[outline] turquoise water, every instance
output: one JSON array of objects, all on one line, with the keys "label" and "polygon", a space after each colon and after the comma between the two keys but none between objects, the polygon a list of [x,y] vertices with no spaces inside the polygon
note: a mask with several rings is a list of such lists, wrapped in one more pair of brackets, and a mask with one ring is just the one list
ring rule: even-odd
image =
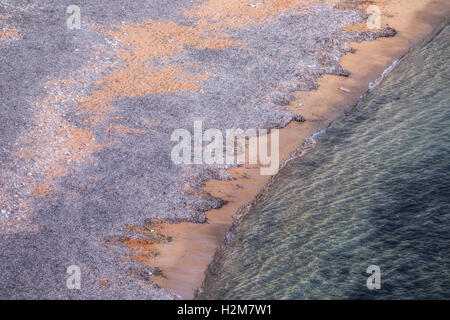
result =
[{"label": "turquoise water", "polygon": [[[345,116],[330,127],[312,151],[283,168],[268,192],[243,220],[234,240],[219,256],[218,262],[207,277],[201,298],[232,299],[369,299],[450,298],[450,59],[450,28],[448,27],[425,47],[412,53],[400,62],[388,77]],[[371,291],[366,287],[367,269],[372,264],[381,268],[381,289]]]}]

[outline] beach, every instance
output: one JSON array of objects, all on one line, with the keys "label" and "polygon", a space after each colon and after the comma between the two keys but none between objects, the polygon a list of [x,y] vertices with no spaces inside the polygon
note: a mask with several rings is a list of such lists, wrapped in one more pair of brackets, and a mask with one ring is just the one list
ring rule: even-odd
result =
[{"label": "beach", "polygon": [[[382,38],[371,42],[355,43],[349,45],[357,51],[343,57],[340,62],[344,68],[350,71],[351,76],[347,78],[330,75],[325,75],[319,79],[319,89],[310,92],[294,93],[296,98],[287,106],[293,111],[297,110],[298,103],[302,103],[301,112],[307,120],[304,124],[291,123],[280,131],[281,158],[287,159],[298,152],[299,147],[308,137],[326,128],[358,102],[361,95],[368,91],[369,83],[374,81],[394,62],[414,48],[420,47],[435,36],[448,22],[448,12],[436,20],[443,6],[449,8],[447,4],[434,2],[426,3],[417,1],[408,6],[401,2],[380,1],[386,13],[383,17],[383,21],[398,32],[394,38]],[[231,174],[235,180],[229,182],[208,181],[203,189],[215,196],[228,201],[222,208],[212,210],[207,213],[208,225],[179,224],[166,226],[167,234],[174,235],[174,242],[158,245],[157,251],[162,253],[154,261],[165,271],[167,278],[157,279],[161,285],[180,294],[183,298],[192,299],[201,285],[206,268],[211,263],[211,257],[219,246],[223,244],[232,223],[248,211],[252,204],[266,187],[270,188],[270,177],[259,175],[258,169],[232,168]],[[351,93],[344,93],[338,89],[342,87],[350,89]]]},{"label": "beach", "polygon": [[[8,125],[2,129],[0,204],[2,215],[0,222],[0,245],[4,248],[0,264],[0,298],[138,299],[193,299],[199,289],[216,252],[233,234],[233,227],[271,183],[272,175],[261,175],[259,166],[174,164],[171,158],[171,133],[177,129],[192,131],[193,121],[202,121],[204,128],[252,128],[279,129],[280,165],[305,152],[305,141],[337,120],[356,103],[392,64],[413,49],[424,45],[449,23],[450,5],[444,0],[363,1],[356,7],[354,1],[277,1],[262,3],[212,0],[196,2],[184,1],[139,8],[138,2],[125,15],[117,4],[104,5],[104,13],[95,13],[94,7],[86,7],[83,26],[78,33],[54,27],[66,19],[56,15],[51,7],[65,8],[64,4],[39,3],[16,10],[7,6],[3,7],[2,62],[10,68],[2,74],[3,112],[1,116]],[[42,70],[38,57],[24,72],[22,63],[27,60],[26,45],[39,49],[42,44],[33,41],[41,35],[21,24],[24,18],[42,16],[51,21],[43,34],[59,52],[48,53],[47,70]],[[76,292],[65,287],[66,267],[79,264],[84,279],[82,289]],[[368,29],[366,10],[369,5],[378,5],[381,13],[381,27],[375,30]],[[16,77],[26,71],[32,74],[25,83]],[[17,105],[27,106],[17,113]]]}]

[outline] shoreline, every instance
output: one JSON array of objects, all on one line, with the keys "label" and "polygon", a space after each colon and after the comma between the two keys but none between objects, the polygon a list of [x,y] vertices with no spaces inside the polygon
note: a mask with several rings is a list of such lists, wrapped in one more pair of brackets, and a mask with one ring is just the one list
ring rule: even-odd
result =
[{"label": "shoreline", "polygon": [[[5,94],[2,98],[4,126],[1,130],[0,240],[3,251],[0,281],[5,289],[1,295],[10,299],[175,299],[180,296],[159,287],[153,280],[167,275],[170,282],[173,274],[167,265],[185,265],[185,281],[173,280],[189,297],[200,284],[207,266],[229,227],[235,210],[259,193],[266,180],[260,181],[258,186],[246,186],[248,175],[244,170],[245,194],[233,199],[233,187],[240,188],[232,181],[228,191],[230,200],[239,202],[230,211],[203,225],[183,224],[167,228],[187,226],[185,236],[165,232],[160,222],[174,223],[185,221],[200,223],[207,221],[205,211],[223,206],[224,201],[200,189],[208,179],[229,179],[222,165],[177,165],[172,158],[172,135],[177,128],[191,130],[193,121],[201,120],[205,128],[279,128],[303,119],[285,107],[291,100],[293,90],[311,90],[317,88],[318,76],[327,73],[348,77],[348,72],[339,65],[338,57],[352,49],[345,42],[367,40],[394,35],[393,30],[385,27],[380,31],[344,33],[341,28],[362,22],[367,15],[354,7],[355,0],[270,0],[255,6],[253,0],[221,0],[181,1],[165,6],[142,6],[124,1],[106,6],[102,12],[95,11],[95,2],[83,5],[80,31],[63,28],[54,15],[66,8],[55,0],[50,0],[26,11],[19,5],[10,5],[1,20],[1,25],[17,27],[20,36],[9,43],[0,41],[5,68],[3,86]],[[83,275],[83,290],[67,291],[63,280],[67,266],[78,265]],[[156,243],[174,241],[175,245],[159,256],[168,263],[154,264],[153,257],[157,256]],[[294,138],[286,152],[302,143]],[[198,237],[197,243],[187,245],[193,235]],[[30,16],[35,17],[36,24],[28,24]],[[183,264],[184,256],[195,259]],[[17,75],[28,74],[26,81]],[[29,279],[28,274],[43,275]],[[192,276],[193,265],[199,267]],[[313,121],[302,128],[311,128]]]},{"label": "shoreline", "polygon": [[[386,1],[380,1],[382,16],[382,27],[392,27],[398,32],[394,38],[380,38],[375,40],[348,44],[357,52],[344,55],[340,60],[340,64],[351,73],[347,78],[331,75],[326,75],[319,78],[319,89],[307,92],[294,92],[294,100],[285,108],[296,113],[301,113],[306,119],[305,123],[292,122],[280,130],[280,162],[282,167],[312,134],[326,128],[356,104],[362,94],[368,91],[370,82],[375,81],[395,60],[399,60],[409,52],[424,45],[438,34],[448,23],[448,15],[450,11],[450,5],[443,1],[408,1],[400,0],[393,4]],[[207,223],[199,224],[185,222],[176,224],[163,224],[164,234],[174,240],[154,245],[158,255],[152,259],[152,264],[162,270],[164,277],[153,276],[152,280],[161,287],[180,295],[183,299],[193,299],[197,290],[201,288],[206,273],[212,265],[217,249],[224,245],[234,222],[244,215],[272,181],[273,176],[260,176],[258,168],[235,167],[227,171],[234,179],[230,181],[208,180],[201,189],[228,202],[223,207],[206,212]],[[348,88],[350,92],[340,91],[341,87]]]}]

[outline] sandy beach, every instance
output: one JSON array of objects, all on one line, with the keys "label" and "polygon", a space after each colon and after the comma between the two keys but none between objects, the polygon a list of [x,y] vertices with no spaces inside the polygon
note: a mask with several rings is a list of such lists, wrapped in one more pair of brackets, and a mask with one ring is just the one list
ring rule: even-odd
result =
[{"label": "sandy beach", "polygon": [[[258,2],[221,0],[189,1],[156,1],[150,5],[143,0],[133,2],[121,1],[81,5],[82,28],[68,31],[66,25],[68,1],[0,2],[0,48],[2,108],[0,117],[5,125],[0,130],[0,247],[0,299],[193,299],[209,268],[214,268],[214,255],[217,250],[226,250],[226,239],[232,237],[239,220],[270,184],[272,175],[261,175],[257,166],[175,164],[170,156],[174,143],[170,136],[177,128],[192,132],[194,121],[202,121],[204,128],[223,130],[230,128],[280,128],[280,164],[305,152],[305,141],[315,133],[326,128],[350,109],[389,66],[413,49],[424,45],[449,23],[450,5],[446,0],[349,1],[279,0]],[[80,266],[83,281],[81,290],[67,290],[67,266]],[[368,29],[366,9],[371,5],[379,6],[381,14],[381,28]]]},{"label": "sandy beach", "polygon": [[[415,48],[422,46],[447,25],[450,6],[443,1],[376,1],[382,9],[383,25],[396,29],[397,35],[392,38],[381,38],[374,41],[348,44],[357,51],[340,58],[341,65],[352,74],[347,78],[331,75],[322,76],[319,80],[319,89],[309,92],[294,92],[295,98],[287,107],[294,112],[298,112],[298,106],[301,102],[300,113],[308,120],[301,124],[293,122],[280,131],[281,158],[285,160],[301,155],[300,145],[309,137],[320,130],[325,129],[354,105],[368,89],[370,83],[378,79],[391,64]],[[185,223],[165,225],[165,233],[173,237],[174,241],[157,245],[156,250],[160,253],[153,262],[163,270],[165,277],[154,278],[158,284],[181,295],[184,299],[192,299],[201,285],[208,267],[214,268],[211,258],[217,250],[226,250],[226,237],[233,236],[233,230],[229,230],[234,221],[238,221],[266,187],[270,188],[270,176],[260,176],[257,168],[239,168],[229,169],[234,181],[207,181],[202,189],[219,198],[224,199],[229,203],[218,209],[207,212],[208,224],[195,224]],[[364,30],[365,26],[364,23],[347,28],[349,30]],[[360,6],[362,10],[370,4],[367,3]],[[351,90],[343,93],[341,87]]]}]

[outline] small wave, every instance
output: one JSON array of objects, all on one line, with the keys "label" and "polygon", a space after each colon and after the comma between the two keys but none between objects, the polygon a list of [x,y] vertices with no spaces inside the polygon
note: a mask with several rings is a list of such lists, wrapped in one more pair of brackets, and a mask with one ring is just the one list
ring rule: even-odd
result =
[{"label": "small wave", "polygon": [[398,62],[398,60],[394,60],[392,64],[386,69],[383,72],[374,82],[370,82],[369,85],[368,90],[371,91],[377,86],[378,86],[387,74],[388,74],[394,69]]},{"label": "small wave", "polygon": [[305,140],[305,143],[310,144],[316,144],[325,133],[326,133],[327,129],[323,129],[321,130],[320,130],[311,135],[310,137]]}]

